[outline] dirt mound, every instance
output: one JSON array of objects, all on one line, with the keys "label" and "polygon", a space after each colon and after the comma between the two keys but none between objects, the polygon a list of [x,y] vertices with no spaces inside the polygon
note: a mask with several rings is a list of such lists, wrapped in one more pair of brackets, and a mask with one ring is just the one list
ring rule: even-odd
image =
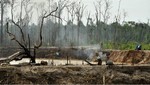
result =
[{"label": "dirt mound", "polygon": [[148,64],[150,61],[150,51],[143,51],[129,50],[124,50],[122,51],[118,50],[116,51],[112,51],[110,55],[109,56],[109,57],[113,62],[120,63],[135,64]]},{"label": "dirt mound", "polygon": [[49,67],[43,66],[37,67],[33,67],[27,66],[29,67],[22,67],[18,68],[14,67],[5,67],[0,69],[0,84],[101,84],[102,82],[102,70],[101,68],[89,67],[56,67]]},{"label": "dirt mound", "polygon": [[46,66],[28,66],[18,67],[14,67],[10,66],[12,67],[0,67],[0,84],[29,84],[33,85],[38,84],[149,84],[150,82],[150,70],[148,70],[150,67],[148,66],[125,66],[124,67],[120,66],[114,66],[110,67],[104,66],[77,66],[79,67],[73,66],[64,66],[58,67],[52,66],[54,67]]}]

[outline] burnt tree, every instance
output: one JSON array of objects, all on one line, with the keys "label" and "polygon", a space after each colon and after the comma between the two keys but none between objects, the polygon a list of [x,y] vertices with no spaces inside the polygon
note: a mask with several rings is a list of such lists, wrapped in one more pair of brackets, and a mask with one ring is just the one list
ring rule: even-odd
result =
[{"label": "burnt tree", "polygon": [[[16,22],[13,20],[13,18],[7,22],[6,26],[6,30],[7,34],[12,38],[10,39],[14,41],[24,50],[20,53],[19,57],[19,61],[20,60],[25,57],[28,58],[30,58],[30,63],[36,63],[35,58],[36,60],[36,53],[37,49],[39,49],[42,45],[42,39],[43,41],[42,34],[43,24],[45,19],[50,16],[51,16],[55,17],[60,18],[56,16],[52,13],[55,13],[57,11],[58,7],[57,8],[48,14],[45,13],[43,17],[42,15],[40,27],[39,39],[39,43],[34,44],[33,53],[32,55],[31,50],[30,39],[30,35],[28,33],[28,40],[26,40],[22,27]],[[22,37],[23,42],[18,40],[16,37],[16,35],[15,35],[9,31],[9,23],[13,23],[15,26],[19,28],[21,35],[21,39]],[[27,43],[26,42],[28,42],[28,46]],[[13,14],[12,15],[13,17]]]}]

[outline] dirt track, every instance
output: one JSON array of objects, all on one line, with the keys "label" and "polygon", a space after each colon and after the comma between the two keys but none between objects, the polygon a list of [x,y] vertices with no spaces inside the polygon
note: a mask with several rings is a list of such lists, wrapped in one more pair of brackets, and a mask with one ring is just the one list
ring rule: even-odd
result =
[{"label": "dirt track", "polygon": [[45,66],[30,66],[18,67],[11,66],[7,67],[0,67],[0,84],[104,84],[102,83],[111,84],[141,84],[150,83],[150,66],[141,66],[143,67],[137,66],[123,66],[125,67],[119,66],[108,67],[104,66],[93,66],[95,67],[89,66],[82,66],[78,67],[74,66],[64,66],[58,67],[60,66],[55,67]]}]

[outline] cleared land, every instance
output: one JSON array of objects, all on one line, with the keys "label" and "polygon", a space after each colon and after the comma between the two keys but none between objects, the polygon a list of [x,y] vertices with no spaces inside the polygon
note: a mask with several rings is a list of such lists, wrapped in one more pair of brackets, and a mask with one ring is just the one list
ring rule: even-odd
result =
[{"label": "cleared land", "polygon": [[104,66],[60,66],[25,66],[19,67],[9,66],[7,67],[0,67],[0,84],[105,84],[103,83],[108,84],[146,84],[150,83],[150,66],[110,66],[112,67]]},{"label": "cleared land", "polygon": [[[82,60],[78,60],[72,59],[70,64],[73,64],[71,65],[65,65],[67,62],[66,58],[64,55],[63,59],[53,59],[54,65],[51,65],[52,60],[50,56],[52,55],[50,54],[46,54],[48,53],[47,51],[45,55],[49,56],[49,58],[38,58],[36,63],[40,63],[42,61],[46,61],[48,62],[48,66],[34,66],[25,64],[12,66],[7,66],[9,65],[4,66],[0,66],[0,84],[149,84],[150,82],[150,64],[149,66],[150,58],[150,51],[136,51],[132,50],[130,51],[128,50],[120,51],[116,50],[118,51],[110,51],[110,55],[108,57],[113,61],[115,65],[109,66],[102,64],[104,65],[99,66],[97,65],[91,66],[84,62],[84,66]],[[16,64],[25,62],[29,62],[29,59],[23,59],[22,61],[17,62],[13,61],[9,63]],[[91,63],[95,64],[98,62],[92,62]]]}]

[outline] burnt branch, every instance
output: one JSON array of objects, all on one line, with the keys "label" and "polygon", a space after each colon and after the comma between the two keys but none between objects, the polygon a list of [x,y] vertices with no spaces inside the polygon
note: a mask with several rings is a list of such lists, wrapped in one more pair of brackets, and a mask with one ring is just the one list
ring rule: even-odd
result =
[{"label": "burnt branch", "polygon": [[9,31],[9,23],[7,21],[6,26],[6,32],[10,35],[8,36],[13,37],[10,39],[16,41],[19,45],[20,46],[24,49],[24,51],[28,53],[29,52],[27,48],[17,40],[15,35],[10,32]]},{"label": "burnt branch", "polygon": [[58,10],[58,6],[57,8],[48,14],[43,17],[43,19],[48,17],[52,15],[52,14]]},{"label": "burnt branch", "polygon": [[[22,55],[26,56],[31,59],[30,63],[36,63],[35,60],[36,54],[36,50],[40,47],[42,46],[42,31],[43,27],[44,19],[50,16],[52,16],[60,19],[62,19],[53,14],[55,12],[58,10],[58,7],[54,10],[48,14],[45,13],[47,12],[45,12],[43,17],[41,18],[40,29],[39,37],[40,39],[39,43],[36,45],[35,43],[34,48],[34,55],[31,55],[31,47],[30,43],[31,45],[29,33],[28,36],[28,40],[27,40],[29,44],[29,46],[25,45],[27,44],[25,39],[25,35],[23,31],[23,25],[22,25],[18,24],[18,22],[20,22],[22,24],[22,22],[25,22],[21,20],[23,19],[21,18],[20,17],[20,21],[16,22],[14,21],[13,16],[13,5],[14,5],[12,2],[11,8],[11,12],[12,20],[9,21],[19,28],[21,35],[21,39],[22,37],[23,42],[22,42],[18,40],[17,41],[16,35],[15,35],[9,31],[9,27],[7,26],[9,26],[8,21],[6,25],[6,30],[7,34],[11,37],[11,40],[15,40],[13,41],[17,42],[17,44],[25,51],[21,53],[20,56]],[[19,57],[21,59],[24,57]],[[26,11],[27,13],[27,10]]]},{"label": "burnt branch", "polygon": [[12,23],[20,29],[18,30],[20,30],[23,41],[25,42],[25,39],[23,31],[20,25],[18,24],[13,20],[12,19]]},{"label": "burnt branch", "polygon": [[31,46],[30,37],[28,33],[28,37],[29,49],[28,47],[30,54],[31,52]]},{"label": "burnt branch", "polygon": [[12,36],[11,40],[13,40],[17,42],[19,46],[23,48],[24,52],[22,52],[22,54],[26,54],[29,58],[31,58],[30,51],[22,44],[17,40],[15,35],[10,32],[9,31],[9,23],[7,21],[6,26],[6,31],[9,35],[11,38]]},{"label": "burnt branch", "polygon": [[11,14],[12,20],[11,21],[14,25],[18,27],[21,33],[22,39],[25,43],[25,37],[22,29],[20,25],[15,22],[13,17],[13,13],[14,1],[13,1],[11,5]]},{"label": "burnt branch", "polygon": [[[40,43],[39,44],[34,46],[34,48],[38,49],[38,48],[42,46],[42,30],[45,17],[46,18],[50,16],[52,16],[57,17],[52,14],[58,10],[58,6],[57,8],[48,14],[42,17],[42,19],[40,27]],[[59,17],[59,19],[60,19],[60,18]]]},{"label": "burnt branch", "polygon": [[11,40],[14,40],[15,39],[15,35],[10,32],[9,31],[8,27],[9,29],[9,25],[7,21],[6,25],[6,29],[7,35],[8,33],[11,38]]}]

